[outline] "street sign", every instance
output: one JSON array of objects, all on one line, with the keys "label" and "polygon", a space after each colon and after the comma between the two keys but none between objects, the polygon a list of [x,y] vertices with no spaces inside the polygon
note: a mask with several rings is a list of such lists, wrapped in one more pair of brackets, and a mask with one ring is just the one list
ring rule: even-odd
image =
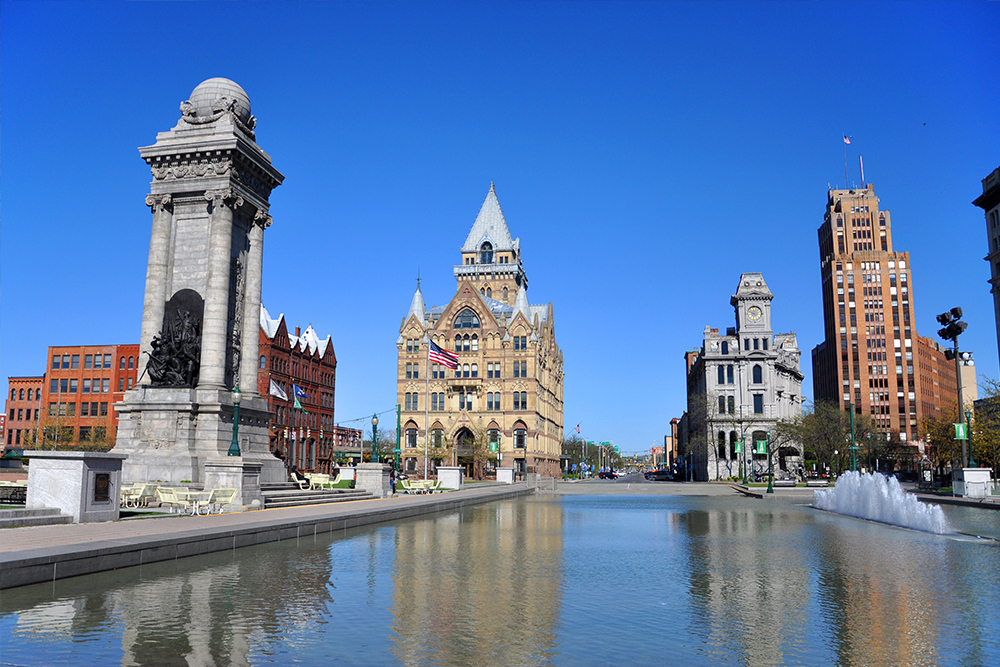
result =
[{"label": "street sign", "polygon": [[964,423],[954,423],[955,431],[955,440],[967,440],[968,438],[966,428],[967,425]]}]

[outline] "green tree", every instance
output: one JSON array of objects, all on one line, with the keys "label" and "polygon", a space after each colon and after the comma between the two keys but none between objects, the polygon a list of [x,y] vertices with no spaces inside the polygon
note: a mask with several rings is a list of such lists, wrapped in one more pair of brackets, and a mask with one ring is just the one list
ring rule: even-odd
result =
[{"label": "green tree", "polygon": [[[828,463],[833,471],[848,469],[850,464],[851,430],[851,416],[849,410],[842,410],[836,402],[818,401],[807,405],[801,418],[781,422],[778,429],[779,436],[790,442],[801,443],[804,461],[816,463],[819,468]],[[863,465],[869,434],[874,442],[880,435],[883,442],[886,438],[874,426],[872,419],[867,415],[855,413],[854,426],[855,441],[858,447],[856,454],[859,468]]]}]

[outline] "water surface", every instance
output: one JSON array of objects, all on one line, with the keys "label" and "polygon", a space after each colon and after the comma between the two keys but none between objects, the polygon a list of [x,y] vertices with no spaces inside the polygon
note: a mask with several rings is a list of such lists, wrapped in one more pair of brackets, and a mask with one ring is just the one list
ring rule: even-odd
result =
[{"label": "water surface", "polygon": [[[824,513],[788,501],[719,497],[581,495],[540,497],[495,503],[416,519],[9,590],[0,594],[0,665],[120,664],[125,665],[610,665],[717,664],[724,665],[1000,665],[1000,616],[992,611],[1000,597],[1000,549],[997,544],[916,532]],[[955,529],[1000,537],[1000,512],[944,508]]]}]

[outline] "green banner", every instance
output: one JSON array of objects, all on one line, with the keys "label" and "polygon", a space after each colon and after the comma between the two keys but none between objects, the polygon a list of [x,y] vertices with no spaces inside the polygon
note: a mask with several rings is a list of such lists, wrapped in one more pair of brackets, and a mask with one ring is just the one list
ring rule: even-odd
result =
[{"label": "green banner", "polygon": [[756,453],[761,454],[766,454],[766,450],[767,442],[766,440],[756,440]]},{"label": "green banner", "polygon": [[967,425],[964,423],[954,423],[955,431],[955,440],[968,440],[967,429],[966,431]]}]

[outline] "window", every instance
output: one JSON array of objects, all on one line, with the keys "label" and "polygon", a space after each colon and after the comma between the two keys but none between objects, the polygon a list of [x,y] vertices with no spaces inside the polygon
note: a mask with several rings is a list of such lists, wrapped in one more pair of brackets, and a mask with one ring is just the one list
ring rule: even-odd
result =
[{"label": "window", "polygon": [[464,364],[462,368],[463,376],[463,378],[469,378],[470,376],[470,368],[469,364]]},{"label": "window", "polygon": [[102,381],[102,393],[109,393],[110,391],[110,378],[103,378]]},{"label": "window", "polygon": [[62,378],[59,382],[59,393],[68,393],[68,378]]},{"label": "window", "polygon": [[461,311],[455,319],[454,328],[457,329],[480,329],[480,321],[475,312],[468,308]]},{"label": "window", "polygon": [[118,390],[119,392],[124,391],[124,384],[125,378],[120,376],[119,381]]},{"label": "window", "polygon": [[259,369],[264,370],[266,369],[266,355],[261,355],[259,358]]},{"label": "window", "polygon": [[19,394],[19,400],[24,400],[24,396],[25,392],[24,389],[20,389]]},{"label": "window", "polygon": [[494,392],[487,392],[487,411],[494,411]]},{"label": "window", "polygon": [[729,348],[728,341],[722,341],[721,346],[721,353],[725,355],[729,354]]},{"label": "window", "polygon": [[735,400],[734,396],[727,397],[728,405],[728,414],[735,414]]},{"label": "window", "polygon": [[750,347],[750,342],[749,338],[745,338],[744,341],[744,349],[745,351],[749,351]]},{"label": "window", "polygon": [[89,354],[84,356],[84,369],[87,370],[92,369],[93,355]]},{"label": "window", "polygon": [[487,366],[487,378],[491,379],[495,376],[493,374],[493,370],[494,366],[493,363],[488,363]]},{"label": "window", "polygon": [[130,356],[128,360],[128,368],[133,370],[134,366],[134,357]]},{"label": "window", "polygon": [[460,335],[456,335],[455,340],[455,352],[461,352],[462,350],[462,338]]},{"label": "window", "polygon": [[79,440],[82,442],[89,442],[91,438],[92,427],[88,426],[81,426],[79,433]]},{"label": "window", "polygon": [[27,400],[30,401],[32,400],[33,393],[33,389],[28,388]]},{"label": "window", "polygon": [[70,356],[68,355],[62,355],[61,368],[64,369],[69,369],[69,362]]},{"label": "window", "polygon": [[431,393],[431,404],[430,411],[438,411],[437,394],[436,392]]},{"label": "window", "polygon": [[753,349],[758,351],[759,347],[759,339],[755,338],[753,340]]},{"label": "window", "polygon": [[478,376],[478,364],[473,363],[472,365],[471,363],[471,377],[473,378],[477,378]]},{"label": "window", "polygon": [[755,394],[753,397],[753,408],[754,414],[763,414],[763,395],[759,394]]},{"label": "window", "polygon": [[725,384],[725,367],[721,364],[718,368],[718,384]]},{"label": "window", "polygon": [[477,333],[471,336],[471,351],[478,351],[479,347],[479,342]]},{"label": "window", "polygon": [[754,365],[752,371],[752,383],[759,384],[763,382],[762,377],[762,367],[759,365]]},{"label": "window", "polygon": [[718,406],[719,414],[725,414],[726,406],[726,397],[720,395],[718,398]]},{"label": "window", "polygon": [[480,264],[493,264],[493,248],[492,244],[488,242],[484,242],[480,249]]},{"label": "window", "polygon": [[72,355],[71,360],[71,369],[75,370],[79,369],[80,355],[76,354],[77,355]]},{"label": "window", "polygon": [[768,340],[769,339],[766,338],[762,339],[762,346],[763,350],[768,350]]},{"label": "window", "polygon": [[508,299],[508,288],[504,286],[503,291],[503,299],[505,303]]},{"label": "window", "polygon": [[81,417],[88,417],[90,413],[89,409],[90,403],[82,402],[80,405],[80,413]]},{"label": "window", "polygon": [[[111,369],[112,359],[112,354],[103,354],[103,368],[107,369]],[[96,366],[96,355],[95,357],[95,368]]]},{"label": "window", "polygon": [[53,355],[52,360],[52,369],[57,370],[60,368],[60,359],[59,355]]},{"label": "window", "polygon": [[120,367],[119,365],[120,370],[124,370],[126,367],[126,360],[124,356],[123,355],[120,359]]},{"label": "window", "polygon": [[523,428],[514,428],[514,448],[526,448],[526,430]]},{"label": "window", "polygon": [[409,448],[415,448],[417,444],[417,428],[408,428],[405,432],[405,446]]},{"label": "window", "polygon": [[734,373],[733,369],[734,369],[733,365],[728,365],[726,368],[727,380],[727,384],[734,384]]}]

